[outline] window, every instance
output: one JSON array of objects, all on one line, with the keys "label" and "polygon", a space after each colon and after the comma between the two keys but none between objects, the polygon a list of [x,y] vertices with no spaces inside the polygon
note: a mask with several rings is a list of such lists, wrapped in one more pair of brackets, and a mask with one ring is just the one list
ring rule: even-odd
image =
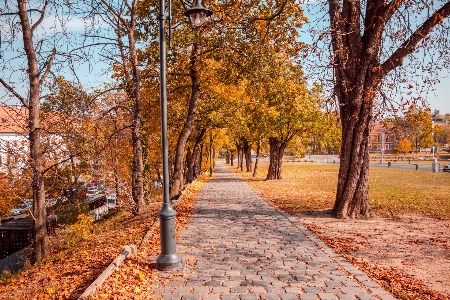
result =
[{"label": "window", "polygon": [[389,150],[389,145],[387,143],[385,146],[385,150]]},{"label": "window", "polygon": [[382,141],[382,137],[379,135],[378,137],[377,135],[377,139],[380,143]]},{"label": "window", "polygon": [[381,150],[381,145],[379,143],[377,146],[378,151],[379,150]]}]

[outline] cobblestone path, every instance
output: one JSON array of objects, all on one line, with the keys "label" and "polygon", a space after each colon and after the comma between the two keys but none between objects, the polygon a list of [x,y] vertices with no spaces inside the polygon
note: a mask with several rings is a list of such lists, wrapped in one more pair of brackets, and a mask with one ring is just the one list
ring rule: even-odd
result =
[{"label": "cobblestone path", "polygon": [[181,273],[173,274],[160,272],[158,295],[164,299],[219,299],[226,300],[237,299],[246,300],[267,299],[300,300],[333,299],[339,300],[356,299],[364,300],[375,299],[389,300],[396,299],[359,270],[329,248],[312,233],[299,223],[296,218],[275,209],[265,200],[260,197],[244,182],[239,179],[222,164],[217,162],[216,171],[212,179],[204,184],[196,202],[196,211],[183,231],[177,245],[177,251],[187,265]]}]

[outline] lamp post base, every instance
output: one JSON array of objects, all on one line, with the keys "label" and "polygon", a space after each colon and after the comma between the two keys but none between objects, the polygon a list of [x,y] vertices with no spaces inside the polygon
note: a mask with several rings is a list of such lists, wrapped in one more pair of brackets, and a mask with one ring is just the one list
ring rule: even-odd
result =
[{"label": "lamp post base", "polygon": [[165,271],[174,271],[181,270],[183,267],[181,258],[176,251],[175,230],[175,220],[176,212],[172,207],[170,203],[164,203],[162,209],[159,213],[160,221],[161,252],[156,261],[156,266],[158,270]]},{"label": "lamp post base", "polygon": [[160,255],[157,259],[156,268],[160,271],[180,271],[184,268],[184,264],[183,264],[180,256],[176,253],[175,253],[171,255],[163,255],[165,256]]}]

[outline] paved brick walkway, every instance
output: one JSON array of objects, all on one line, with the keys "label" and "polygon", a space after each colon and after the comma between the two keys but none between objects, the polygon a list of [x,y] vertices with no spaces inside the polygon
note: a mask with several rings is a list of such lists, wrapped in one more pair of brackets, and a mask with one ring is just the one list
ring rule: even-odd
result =
[{"label": "paved brick walkway", "polygon": [[290,215],[276,210],[250,188],[221,164],[217,162],[214,177],[205,183],[196,203],[196,212],[182,232],[177,245],[177,251],[187,265],[180,276],[161,272],[157,294],[164,299],[221,299],[225,300],[238,299],[244,300],[263,299],[301,300],[324,299],[380,299],[384,300],[396,299],[355,267],[334,252]]}]

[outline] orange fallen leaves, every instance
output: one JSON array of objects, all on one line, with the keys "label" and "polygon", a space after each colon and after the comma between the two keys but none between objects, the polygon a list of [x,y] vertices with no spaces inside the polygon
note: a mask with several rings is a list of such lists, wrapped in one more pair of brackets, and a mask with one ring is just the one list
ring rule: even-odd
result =
[{"label": "orange fallen leaves", "polygon": [[[57,236],[50,238],[51,250],[51,255],[41,263],[27,268],[16,275],[4,274],[0,281],[0,299],[77,299],[84,291],[120,253],[123,246],[132,244],[139,245],[145,234],[157,219],[157,213],[160,207],[152,205],[140,216],[134,216],[124,209],[117,215],[107,220],[97,223],[93,234],[88,234],[72,245],[68,246],[64,243],[64,239],[71,238],[64,232],[59,232]],[[154,288],[152,284],[157,276],[154,262],[147,261],[148,256],[156,255],[159,248],[159,233],[156,229],[149,238],[147,243],[142,246],[138,253],[125,261],[120,268],[107,282],[103,289],[96,294],[94,299],[130,299],[131,294],[133,299],[152,299]],[[188,191],[176,207],[177,211],[177,232],[183,227],[192,213],[195,194],[202,182],[198,182],[191,187],[192,191]]]},{"label": "orange fallen leaves", "polygon": [[427,288],[424,283],[419,280],[405,276],[405,275],[399,268],[386,268],[367,263],[363,260],[357,260],[350,257],[346,258],[353,264],[357,266],[386,289],[391,291],[396,296],[402,299],[426,299],[443,300],[448,299],[448,297],[437,292]]},{"label": "orange fallen leaves", "polygon": [[[158,278],[158,273],[155,262],[152,258],[156,257],[160,251],[160,247],[159,226],[155,226],[147,242],[139,248],[137,253],[123,263],[113,276],[106,280],[102,287],[92,298],[100,300],[113,299],[157,299],[154,293],[155,289],[154,283]],[[196,181],[184,194],[182,198],[174,207],[177,213],[176,220],[176,228],[177,236],[181,229],[185,227],[194,210],[194,201],[197,193],[203,181]]]}]

